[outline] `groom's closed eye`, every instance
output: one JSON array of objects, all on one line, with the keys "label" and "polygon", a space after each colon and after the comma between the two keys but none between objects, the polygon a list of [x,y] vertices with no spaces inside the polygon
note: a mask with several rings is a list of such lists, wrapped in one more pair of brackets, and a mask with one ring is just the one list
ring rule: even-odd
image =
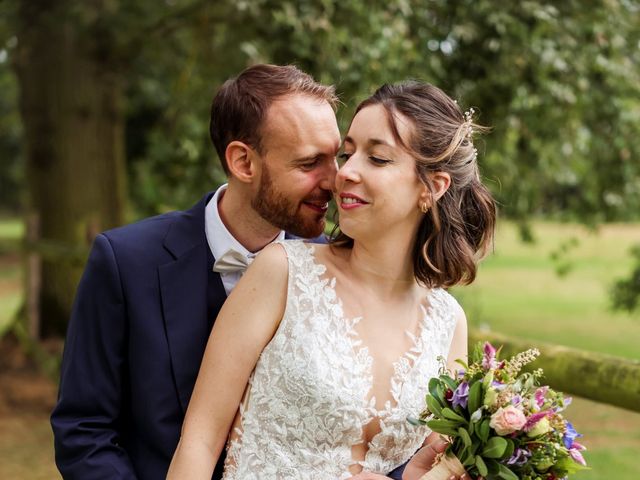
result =
[{"label": "groom's closed eye", "polygon": [[294,166],[301,169],[306,171],[311,170],[317,166],[322,160],[322,155],[315,155],[315,156],[298,159],[294,161]]}]

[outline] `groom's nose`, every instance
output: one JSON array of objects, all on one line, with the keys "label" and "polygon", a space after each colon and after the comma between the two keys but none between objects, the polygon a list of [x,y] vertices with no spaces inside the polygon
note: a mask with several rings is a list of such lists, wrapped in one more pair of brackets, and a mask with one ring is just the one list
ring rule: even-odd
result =
[{"label": "groom's nose", "polygon": [[337,163],[334,158],[333,160],[327,161],[323,170],[322,175],[320,182],[320,188],[324,190],[330,191],[334,191],[335,187],[335,180],[337,172]]}]

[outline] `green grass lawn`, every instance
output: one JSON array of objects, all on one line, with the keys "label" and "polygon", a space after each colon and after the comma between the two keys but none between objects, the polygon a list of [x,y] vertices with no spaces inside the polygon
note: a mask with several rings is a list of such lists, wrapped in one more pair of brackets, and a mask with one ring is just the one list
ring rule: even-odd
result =
[{"label": "green grass lawn", "polygon": [[[598,232],[592,232],[578,226],[538,223],[535,227],[537,242],[531,245],[522,243],[513,224],[501,222],[495,244],[495,251],[482,264],[476,282],[470,286],[455,289],[454,293],[464,306],[470,326],[489,328],[494,331],[523,338],[528,338],[636,359],[640,358],[640,313],[630,314],[610,311],[609,292],[612,282],[631,271],[629,248],[640,240],[640,225],[612,225],[601,228]],[[573,238],[577,239],[577,245],[566,254],[564,260],[569,269],[563,277],[555,273],[558,262],[551,260],[551,254],[561,244]]]}]

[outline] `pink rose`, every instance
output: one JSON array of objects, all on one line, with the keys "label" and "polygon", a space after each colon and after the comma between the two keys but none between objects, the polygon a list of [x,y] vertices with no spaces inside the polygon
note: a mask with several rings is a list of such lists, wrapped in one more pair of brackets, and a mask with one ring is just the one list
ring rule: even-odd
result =
[{"label": "pink rose", "polygon": [[490,426],[495,430],[497,434],[502,436],[507,435],[521,429],[526,424],[526,418],[522,411],[513,405],[510,405],[504,408],[499,408],[491,417],[490,422]]}]

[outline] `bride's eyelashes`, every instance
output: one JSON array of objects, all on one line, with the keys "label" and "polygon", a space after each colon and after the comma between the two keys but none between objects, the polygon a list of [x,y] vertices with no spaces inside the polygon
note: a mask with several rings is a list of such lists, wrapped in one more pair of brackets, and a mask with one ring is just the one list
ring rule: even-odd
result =
[{"label": "bride's eyelashes", "polygon": [[392,163],[392,160],[385,159],[373,156],[369,156],[369,160],[374,164],[378,166],[381,166],[386,165]]},{"label": "bride's eyelashes", "polygon": [[[378,157],[371,155],[368,156],[370,162],[378,166],[382,166],[394,162],[391,160]],[[345,163],[354,154],[350,153],[344,152],[340,154],[339,153],[338,158],[341,163]]]}]

